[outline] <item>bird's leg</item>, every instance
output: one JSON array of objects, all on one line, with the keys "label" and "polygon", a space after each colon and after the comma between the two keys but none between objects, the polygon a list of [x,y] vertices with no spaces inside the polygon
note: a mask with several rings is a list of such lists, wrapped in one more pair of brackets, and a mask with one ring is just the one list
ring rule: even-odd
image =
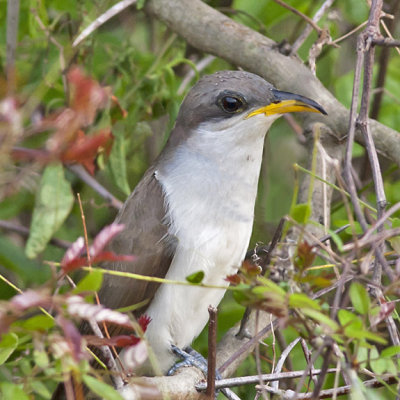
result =
[{"label": "bird's leg", "polygon": [[[171,348],[174,354],[184,361],[182,361],[177,363],[171,367],[167,374],[168,376],[172,375],[179,369],[183,367],[187,367],[194,366],[201,370],[207,378],[207,372],[208,368],[207,361],[202,355],[190,347],[186,347],[185,349],[181,349],[175,345],[171,345]],[[218,376],[217,379],[221,379]]]}]

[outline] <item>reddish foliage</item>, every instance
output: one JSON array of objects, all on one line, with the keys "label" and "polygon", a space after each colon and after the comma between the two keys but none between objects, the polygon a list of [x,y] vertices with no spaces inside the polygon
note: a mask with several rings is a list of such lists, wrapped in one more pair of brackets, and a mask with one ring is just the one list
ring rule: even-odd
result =
[{"label": "reddish foliage", "polygon": [[[89,77],[85,76],[79,68],[73,66],[67,75],[71,93],[70,100],[70,106],[62,110],[57,111],[36,123],[34,127],[35,132],[51,132],[44,149],[29,149],[15,148],[12,154],[15,160],[34,160],[43,163],[47,163],[58,160],[68,163],[74,162],[82,164],[93,175],[95,168],[94,162],[100,150],[110,151],[113,136],[109,128],[87,136],[82,129],[93,124],[98,110],[104,108],[111,96],[110,89],[101,87],[99,83]],[[118,101],[114,97],[113,102],[119,106]]]},{"label": "reddish foliage", "polygon": [[60,155],[60,159],[64,162],[76,162],[82,164],[87,169],[90,174],[94,175],[95,169],[94,160],[102,147],[108,151],[111,147],[112,135],[110,130],[106,129],[101,131],[95,135],[90,136],[86,136],[82,130],[78,130],[76,138],[73,144],[69,147]]},{"label": "reddish foliage", "polygon": [[242,279],[241,278],[238,274],[232,274],[234,275],[229,275],[224,279],[228,282],[233,285],[237,285],[241,283]]},{"label": "reddish foliage", "polygon": [[314,251],[314,247],[305,241],[301,242],[303,243],[300,243],[297,249],[297,255],[295,259],[295,266],[301,270],[310,266],[311,266],[316,256],[315,252]]},{"label": "reddish foliage", "polygon": [[[130,262],[135,260],[135,256],[131,255],[118,255],[109,251],[102,251],[105,247],[112,239],[116,235],[124,229],[124,225],[120,224],[111,224],[103,229],[95,238],[93,244],[89,248],[90,259],[91,263],[97,263],[103,261],[123,261]],[[68,273],[85,265],[88,265],[88,261],[87,257],[83,256],[84,246],[83,239],[79,238],[66,252],[61,263],[61,266],[64,273]]]},{"label": "reddish foliage", "polygon": [[147,329],[147,327],[151,321],[151,317],[145,314],[143,314],[139,317],[138,322],[143,332],[145,332]]},{"label": "reddish foliage", "polygon": [[83,348],[82,337],[78,330],[73,323],[69,320],[64,318],[59,314],[56,319],[57,323],[62,329],[64,333],[64,336],[68,344],[71,353],[76,361],[79,361],[86,358],[86,353]]}]

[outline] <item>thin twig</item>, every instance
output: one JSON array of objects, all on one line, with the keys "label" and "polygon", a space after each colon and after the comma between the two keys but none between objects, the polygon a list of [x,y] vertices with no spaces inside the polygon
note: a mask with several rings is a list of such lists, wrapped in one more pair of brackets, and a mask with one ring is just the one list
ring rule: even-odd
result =
[{"label": "thin twig", "polygon": [[[217,390],[222,388],[242,386],[243,385],[258,383],[260,379],[264,382],[268,382],[287,379],[293,379],[301,377],[304,373],[304,369],[300,371],[296,371],[275,373],[268,374],[247,376],[241,377],[230,378],[218,380],[216,383],[216,388]],[[207,386],[205,382],[203,382],[196,385],[196,389],[200,391],[206,390]],[[320,374],[321,370],[319,369],[314,369],[308,372],[313,376]],[[327,371],[329,373],[336,373],[337,369],[336,368],[332,368]]]},{"label": "thin twig", "polygon": [[209,316],[208,339],[208,359],[207,382],[207,386],[206,395],[212,400],[214,399],[215,395],[216,366],[216,350],[217,318],[217,309],[210,305],[208,308]]},{"label": "thin twig", "polygon": [[[274,370],[274,373],[277,374],[281,373],[284,363],[287,357],[288,357],[290,353],[300,340],[300,338],[297,338],[287,346],[287,348],[283,351],[282,352],[280,357]],[[277,390],[279,389],[279,380],[276,380],[271,383],[271,387]]]},{"label": "thin twig", "polygon": [[[29,228],[25,227],[21,225],[18,225],[6,220],[0,220],[0,228],[19,233],[20,234],[25,237],[28,237],[30,232]],[[50,238],[50,243],[54,245],[63,249],[68,249],[71,245],[72,243],[61,239],[53,238],[51,240]]]},{"label": "thin twig", "polygon": [[178,95],[182,95],[185,91],[187,87],[195,76],[197,72],[198,73],[202,71],[213,62],[216,58],[215,56],[211,55],[207,55],[207,56],[203,58],[198,62],[196,63],[195,68],[196,66],[196,71],[192,69],[191,68],[182,80],[177,92]]},{"label": "thin twig", "polygon": [[[104,358],[104,361],[110,371],[115,372],[115,374],[110,374],[110,377],[116,389],[119,389],[123,387],[124,383],[121,377],[115,360],[113,356],[112,352],[109,347],[104,345],[105,346],[99,346]],[[89,248],[89,244],[85,217],[81,200],[79,192],[77,196],[80,209],[84,233],[87,260],[90,273],[92,266],[90,253]],[[105,338],[98,324],[93,318],[89,318],[88,321],[91,328],[95,335],[101,338]],[[95,296],[97,304],[101,305],[97,292]],[[106,323],[103,323],[104,328]],[[109,335],[106,336],[109,338]]]},{"label": "thin twig", "polygon": [[273,0],[281,6],[289,10],[303,19],[320,35],[321,31],[322,31],[320,27],[310,18],[295,8],[287,4],[281,0]]},{"label": "thin twig", "polygon": [[101,196],[108,201],[111,206],[119,210],[124,204],[114,196],[86,171],[81,165],[75,164],[71,164],[66,167],[75,174],[79,178],[88,185],[94,190]]},{"label": "thin twig", "polygon": [[7,0],[7,33],[6,31],[7,38],[6,68],[7,84],[7,91],[8,95],[12,95],[15,89],[15,64],[16,52],[18,36],[19,14],[20,2],[19,0]]},{"label": "thin twig", "polygon": [[[293,54],[297,52],[297,51],[308,37],[312,30],[312,26],[308,25],[307,25],[303,31],[296,40],[293,44],[291,48],[291,54]],[[321,19],[324,14],[331,6],[335,0],[325,0],[325,1],[321,6],[317,12],[315,14],[312,20],[316,23]]]},{"label": "thin twig", "polygon": [[131,5],[135,4],[137,0],[122,0],[114,5],[101,15],[79,34],[77,38],[73,42],[72,46],[75,47],[79,46],[83,41],[97,29],[106,22],[116,15],[120,13]]},{"label": "thin twig", "polygon": [[[318,399],[327,398],[332,398],[333,395],[339,396],[344,395],[350,393],[353,388],[353,384],[340,387],[326,390],[321,390],[319,393]],[[380,387],[384,386],[383,381],[387,384],[392,384],[397,382],[397,378],[392,376],[385,379],[373,379],[363,382],[362,385],[368,388],[373,388]],[[280,395],[280,398],[285,400],[292,399],[294,395],[292,390],[274,392],[273,390],[269,390],[270,388],[266,387],[266,391],[267,390],[275,394]],[[296,394],[296,399],[301,400],[315,399],[313,392],[308,392],[306,393],[302,393]],[[255,389],[259,389],[257,385]]]}]

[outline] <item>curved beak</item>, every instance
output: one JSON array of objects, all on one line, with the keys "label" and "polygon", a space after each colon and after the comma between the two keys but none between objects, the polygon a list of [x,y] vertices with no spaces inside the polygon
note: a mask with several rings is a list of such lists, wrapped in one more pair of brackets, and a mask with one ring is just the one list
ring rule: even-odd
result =
[{"label": "curved beak", "polygon": [[314,112],[323,114],[327,116],[327,112],[319,104],[312,100],[306,97],[296,94],[288,92],[281,91],[276,89],[272,89],[273,97],[271,103],[267,105],[253,111],[245,118],[249,118],[255,115],[262,114],[269,115],[290,113],[293,112]]}]

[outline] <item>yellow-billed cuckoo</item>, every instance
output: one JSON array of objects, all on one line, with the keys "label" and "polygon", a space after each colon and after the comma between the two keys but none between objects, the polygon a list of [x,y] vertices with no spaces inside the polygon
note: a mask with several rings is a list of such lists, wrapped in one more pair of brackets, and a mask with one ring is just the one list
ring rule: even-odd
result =
[{"label": "yellow-billed cuckoo", "polygon": [[[254,209],[265,136],[270,126],[281,114],[300,111],[325,113],[322,107],[312,100],[295,94],[279,91],[259,76],[244,71],[221,71],[201,79],[190,91],[181,105],[177,119],[166,146],[127,200],[116,218],[116,222],[125,224],[125,230],[114,239],[111,246],[116,253],[136,255],[137,259],[131,263],[116,262],[108,264],[105,268],[182,281],[196,271],[204,271],[204,284],[227,286],[226,276],[235,273],[242,262],[248,247],[254,218]],[[173,365],[175,358],[171,350],[171,344],[185,349],[201,331],[207,322],[209,305],[217,306],[226,290],[152,283],[106,275],[99,295],[101,302],[111,308],[125,307],[149,299],[148,306],[140,310],[152,318],[145,335],[157,358],[161,369],[164,373]]]}]

